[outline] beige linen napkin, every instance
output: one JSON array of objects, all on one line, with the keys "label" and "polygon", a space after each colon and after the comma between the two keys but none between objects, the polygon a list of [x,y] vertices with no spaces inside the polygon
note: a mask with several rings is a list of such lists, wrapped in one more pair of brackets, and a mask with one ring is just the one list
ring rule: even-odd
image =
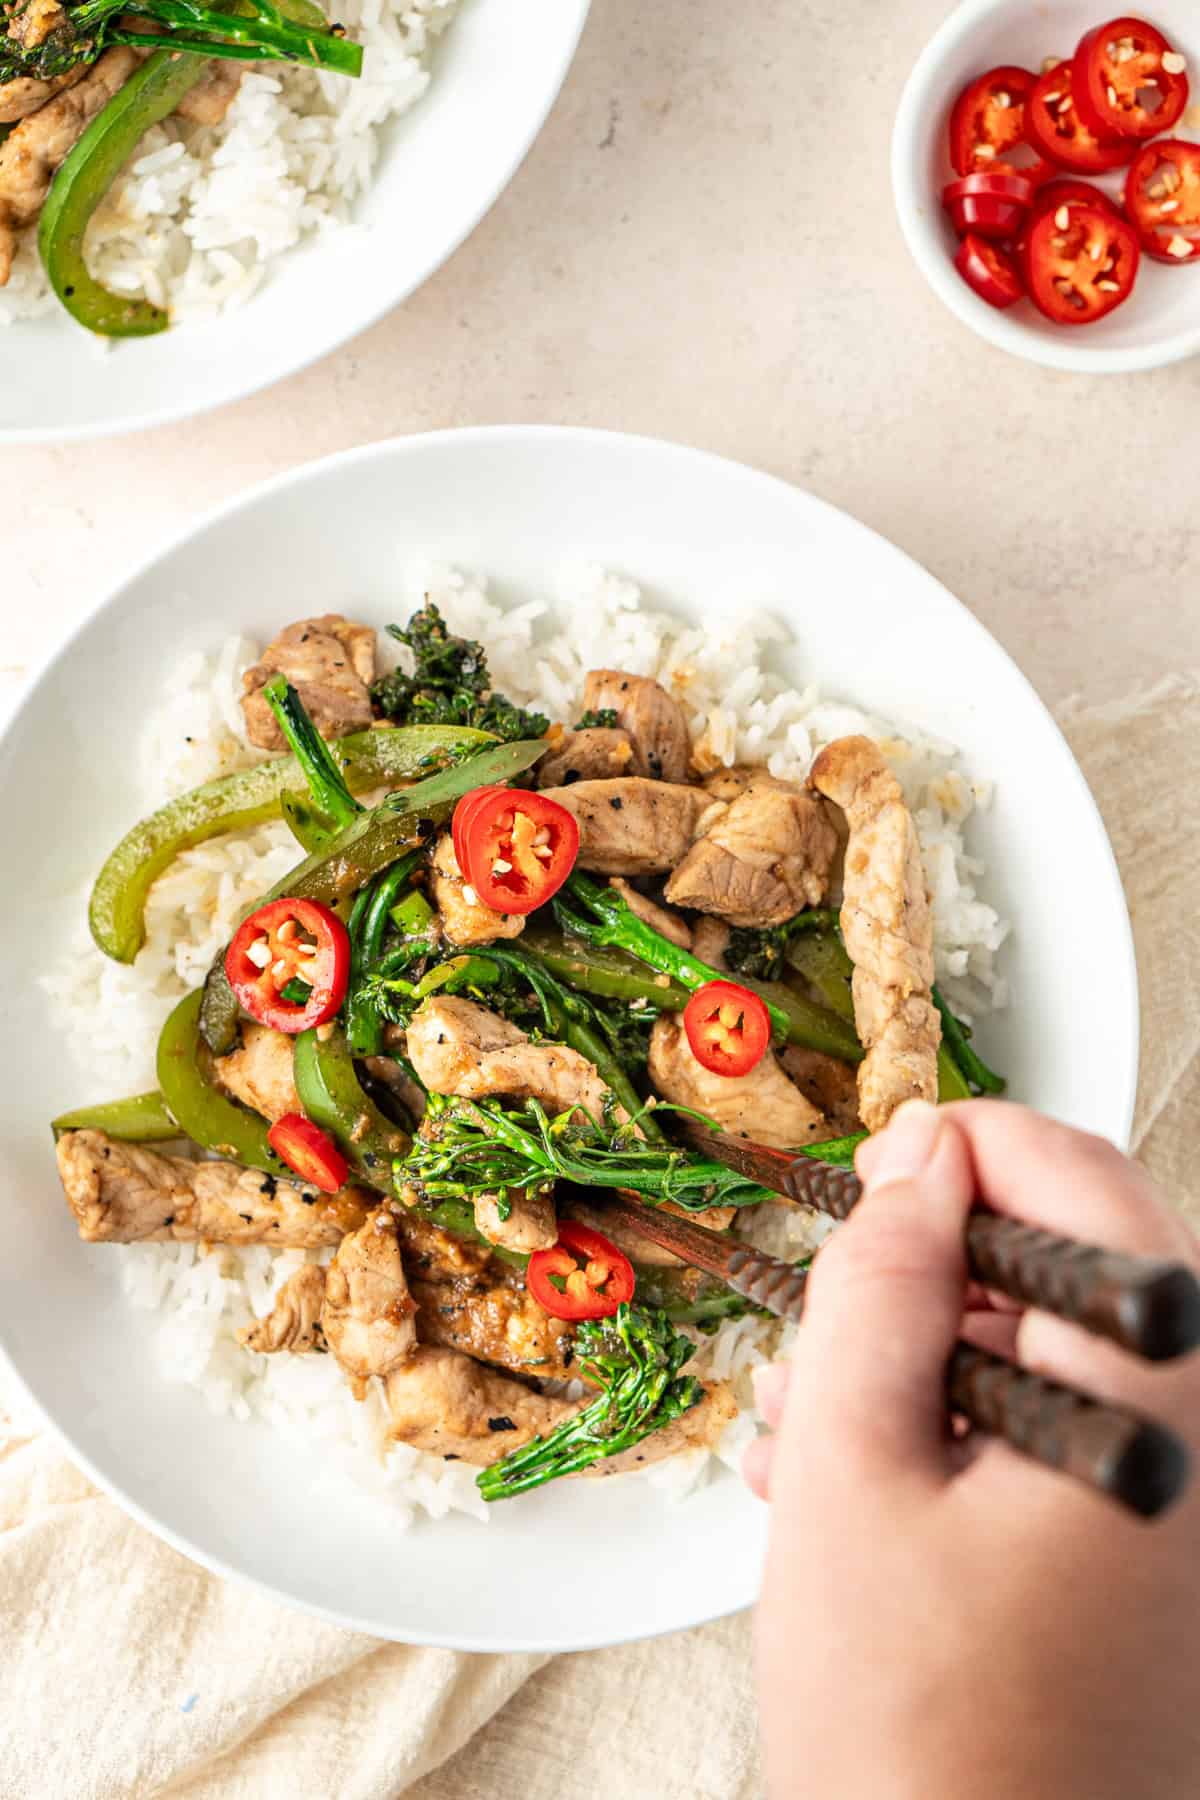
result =
[{"label": "beige linen napkin", "polygon": [[[319,1623],[205,1574],[136,1526],[85,1482],[36,1423],[0,1416],[0,1800],[394,1800],[559,1800],[564,1792],[626,1800],[754,1800],[760,1793],[750,1672],[749,1621],[744,1616],[657,1642],[566,1658],[476,1657],[394,1646]],[[1200,1197],[1190,1163],[1200,1127],[1200,687],[1180,679],[1116,708],[1067,708],[1064,726],[1103,810],[1125,879],[1137,940],[1143,1007],[1142,1081],[1134,1136],[1139,1153],[1175,1200],[1200,1220]]]}]

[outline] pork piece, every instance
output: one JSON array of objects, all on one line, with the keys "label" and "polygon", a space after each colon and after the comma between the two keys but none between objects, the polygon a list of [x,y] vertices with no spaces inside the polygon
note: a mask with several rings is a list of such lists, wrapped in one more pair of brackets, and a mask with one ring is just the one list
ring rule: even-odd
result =
[{"label": "pork piece", "polygon": [[218,1085],[233,1098],[274,1123],[286,1114],[302,1112],[293,1077],[293,1039],[284,1033],[254,1022],[242,1020],[239,1047],[215,1060],[213,1067]]},{"label": "pork piece", "polygon": [[58,28],[66,23],[66,15],[58,0],[16,0],[16,4],[2,8],[9,18],[7,33],[8,39],[25,50],[35,49],[44,43]]},{"label": "pork piece", "polygon": [[730,937],[730,927],[712,915],[702,915],[692,925],[692,951],[697,958],[722,973],[727,972],[726,953]]},{"label": "pork piece", "polygon": [[635,916],[673,943],[684,949],[691,949],[693,941],[692,930],[683,918],[642,894],[621,877],[612,877],[609,884],[620,894]]},{"label": "pork piece", "polygon": [[458,1349],[517,1372],[561,1379],[570,1375],[573,1356],[573,1327],[547,1315],[525,1290],[524,1269],[503,1263],[487,1246],[467,1241],[439,1228],[416,1207],[398,1207],[394,1216],[413,1296],[417,1303],[417,1340]]},{"label": "pork piece", "polygon": [[691,749],[688,727],[681,706],[657,681],[622,671],[601,669],[589,672],[585,681],[583,703],[585,711],[594,712],[610,709],[617,713],[617,724],[630,738],[633,754],[631,773],[678,784],[686,780]]},{"label": "pork piece", "polygon": [[439,838],[432,859],[433,898],[438,910],[444,935],[451,944],[464,947],[517,937],[524,928],[525,915],[498,912],[481,903],[461,873],[450,834],[446,833]]},{"label": "pork piece", "polygon": [[538,783],[541,788],[569,785],[581,780],[604,779],[632,773],[633,749],[628,733],[619,729],[590,727],[566,731],[538,765]]},{"label": "pork piece", "polygon": [[18,77],[0,85],[0,124],[16,123],[34,113],[56,95],[77,84],[86,72],[84,65],[80,64],[58,76],[47,80],[28,77]]},{"label": "pork piece", "polygon": [[476,1227],[490,1243],[516,1251],[526,1253],[553,1246],[557,1240],[557,1219],[552,1193],[523,1189],[509,1191],[510,1210],[507,1218],[500,1217],[499,1196],[481,1195],[474,1200],[474,1220]]},{"label": "pork piece", "polygon": [[880,1131],[903,1100],[916,1097],[936,1101],[940,1018],[930,996],[933,979],[932,918],[916,831],[898,783],[874,742],[862,736],[851,736],[833,741],[819,755],[809,776],[813,786],[844,810],[849,827],[840,922],[845,945],[854,967],[852,986],[856,1028],[867,1053],[857,1073],[860,1117],[869,1132]]},{"label": "pork piece", "polygon": [[735,764],[717,769],[703,779],[702,786],[712,798],[728,803],[738,798],[752,786],[780,789],[787,791],[797,791],[794,785],[774,776],[762,765],[741,765]]},{"label": "pork piece", "polygon": [[328,1346],[349,1377],[357,1398],[362,1399],[371,1376],[385,1377],[409,1359],[417,1347],[416,1304],[408,1288],[395,1225],[389,1210],[381,1206],[355,1231],[344,1238],[327,1270],[321,1327]]},{"label": "pork piece", "polygon": [[[407,1037],[409,1058],[421,1082],[429,1091],[475,1099],[502,1095],[518,1100],[537,1098],[552,1115],[577,1107],[599,1121],[611,1096],[592,1063],[570,1047],[551,1043],[532,1044],[524,1031],[473,1002],[458,997],[433,997],[425,1001],[409,1023]],[[628,1116],[618,1105],[612,1111],[618,1121]]]},{"label": "pork piece", "polygon": [[331,739],[372,725],[369,687],[374,677],[376,638],[375,630],[332,613],[289,624],[265,650],[258,662],[243,673],[242,708],[250,742],[269,751],[285,749],[285,740],[261,690],[274,673],[283,672],[295,688],[323,737]]},{"label": "pork piece", "polygon": [[418,1307],[416,1324],[419,1342],[458,1350],[518,1374],[565,1381],[573,1374],[574,1336],[572,1325],[548,1315],[526,1290],[522,1271],[496,1267],[470,1282],[428,1283],[413,1277],[412,1292]]},{"label": "pork piece", "polygon": [[[564,1214],[608,1236],[635,1264],[661,1268],[687,1266],[684,1260],[611,1215],[605,1206],[591,1204],[578,1193],[573,1193],[562,1206]],[[733,1207],[714,1207],[699,1213],[688,1212],[671,1202],[663,1202],[657,1210],[673,1213],[704,1229],[720,1233],[727,1230],[738,1209]]]},{"label": "pork piece", "polygon": [[0,288],[8,283],[17,247],[17,234],[37,220],[58,168],[93,119],[101,112],[139,64],[138,52],[126,46],[110,47],[77,82],[63,88],[36,111],[24,117],[0,147]]},{"label": "pork piece", "polygon": [[[470,1357],[446,1348],[420,1348],[413,1359],[386,1380],[391,1437],[444,1457],[455,1457],[476,1466],[491,1465],[510,1451],[549,1431],[586,1404],[535,1393],[523,1383],[488,1369]],[[714,1384],[692,1410],[618,1456],[594,1465],[585,1473],[601,1477],[639,1468],[686,1449],[714,1444],[737,1409],[726,1384]]]},{"label": "pork piece", "polygon": [[205,1241],[233,1244],[268,1243],[276,1247],[308,1248],[339,1243],[346,1233],[361,1225],[373,1201],[362,1191],[349,1187],[334,1195],[325,1195],[228,1162],[196,1162],[117,1141],[98,1131],[84,1130],[64,1133],[57,1145],[58,1166],[69,1205],[77,1218],[81,1238],[88,1242]]},{"label": "pork piece", "polygon": [[290,1276],[276,1295],[272,1312],[237,1332],[238,1339],[246,1348],[259,1353],[291,1352],[298,1355],[326,1349],[320,1319],[325,1296],[326,1269],[316,1264],[306,1264]]},{"label": "pork piece", "polygon": [[779,1053],[779,1060],[787,1076],[818,1111],[822,1113],[836,1136],[847,1136],[861,1129],[858,1111],[858,1096],[855,1070],[849,1065],[823,1053],[796,1045],[787,1045]]},{"label": "pork piece", "polygon": [[754,783],[733,801],[694,844],[665,885],[668,902],[715,914],[737,927],[762,927],[780,924],[805,907],[818,905],[827,891],[830,870],[838,848],[838,837],[819,800],[798,790]]},{"label": "pork piece", "polygon": [[714,1118],[722,1129],[778,1149],[799,1147],[832,1136],[825,1118],[786,1077],[776,1055],[769,1049],[751,1071],[741,1076],[719,1075],[706,1070],[691,1051],[680,1015],[665,1013],[657,1020],[651,1033],[648,1072],[655,1091],[666,1099]]},{"label": "pork piece", "polygon": [[596,872],[628,876],[665,873],[676,868],[685,856],[705,814],[715,805],[702,789],[634,777],[582,782],[545,791],[575,816],[581,832],[579,866]]},{"label": "pork piece", "polygon": [[176,108],[176,116],[202,126],[214,126],[222,122],[240,89],[244,66],[227,58],[212,59],[199,80],[183,97]]},{"label": "pork piece", "polygon": [[537,1393],[523,1383],[485,1367],[469,1355],[447,1347],[420,1346],[412,1358],[388,1377],[385,1386],[391,1437],[432,1453],[481,1465],[493,1463],[513,1448],[547,1432],[576,1409],[576,1403]]}]

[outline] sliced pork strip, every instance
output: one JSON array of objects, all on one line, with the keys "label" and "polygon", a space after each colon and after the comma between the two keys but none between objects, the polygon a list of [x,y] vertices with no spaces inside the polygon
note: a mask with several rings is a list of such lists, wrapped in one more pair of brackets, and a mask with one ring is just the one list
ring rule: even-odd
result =
[{"label": "sliced pork strip", "polygon": [[[612,1098],[591,1061],[569,1047],[551,1043],[531,1043],[524,1031],[473,1002],[456,997],[433,997],[425,1002],[409,1023],[407,1037],[408,1055],[420,1080],[431,1091],[475,1100],[497,1095],[519,1100],[535,1098],[553,1115],[577,1107],[595,1119],[601,1119]],[[627,1116],[618,1105],[612,1114],[619,1121]]]},{"label": "sliced pork strip", "polygon": [[810,774],[811,783],[845,812],[849,827],[840,922],[846,949],[854,966],[852,986],[856,1027],[867,1053],[858,1070],[859,1111],[864,1127],[873,1133],[884,1127],[897,1107],[910,1097],[936,1101],[940,1018],[930,996],[933,979],[932,918],[916,830],[899,785],[875,743],[864,737],[852,736],[831,742],[819,755]]},{"label": "sliced pork strip", "polygon": [[690,926],[680,915],[657,903],[634,888],[623,877],[612,877],[609,885],[619,893],[635,916],[682,949],[692,949],[693,935]]},{"label": "sliced pork strip", "polygon": [[395,1224],[388,1209],[380,1207],[355,1231],[343,1238],[327,1271],[321,1328],[329,1348],[349,1377],[356,1395],[361,1398],[371,1377],[385,1377],[408,1360],[417,1348],[416,1304],[409,1291]]},{"label": "sliced pork strip", "polygon": [[312,1248],[339,1243],[345,1234],[361,1225],[373,1200],[353,1187],[327,1196],[227,1162],[199,1162],[162,1154],[88,1130],[64,1133],[57,1145],[58,1166],[67,1200],[78,1222],[80,1236],[88,1242],[207,1241],[237,1245],[259,1243],[291,1248]]},{"label": "sliced pork strip", "polygon": [[286,748],[285,739],[261,690],[272,676],[281,671],[295,688],[321,734],[328,740],[370,726],[373,718],[369,690],[375,671],[376,634],[373,629],[333,613],[291,623],[267,646],[258,662],[244,672],[242,706],[249,740],[261,749],[278,750]]},{"label": "sliced pork strip", "polygon": [[304,1354],[326,1349],[321,1326],[321,1312],[325,1297],[326,1269],[318,1264],[306,1264],[289,1277],[277,1294],[271,1312],[238,1332],[238,1339],[247,1349],[266,1354],[285,1352]]},{"label": "sliced pork strip", "polygon": [[722,973],[728,972],[728,966],[725,960],[732,928],[712,915],[702,914],[692,925],[692,951],[697,958]]},{"label": "sliced pork strip", "polygon": [[684,858],[707,812],[720,809],[702,789],[635,777],[582,782],[545,791],[575,816],[580,828],[579,867],[601,873],[627,876],[666,873],[675,869]]},{"label": "sliced pork strip", "polygon": [[58,168],[91,122],[121,88],[140,62],[137,50],[120,45],[106,51],[77,82],[63,88],[36,111],[24,117],[0,147],[0,288],[9,282],[19,232],[37,220]]},{"label": "sliced pork strip", "polygon": [[633,772],[633,746],[627,733],[619,729],[590,727],[565,731],[538,765],[538,784],[544,789],[586,780],[610,778]]},{"label": "sliced pork strip", "polygon": [[213,1068],[218,1085],[233,1098],[273,1123],[287,1114],[302,1111],[293,1076],[293,1058],[294,1040],[288,1035],[252,1021],[242,1020],[240,1043],[234,1050],[214,1061]]},{"label": "sliced pork strip", "polygon": [[211,60],[201,78],[184,96],[176,108],[176,116],[194,124],[212,127],[223,121],[240,89],[245,66],[227,58],[218,58]]},{"label": "sliced pork strip", "polygon": [[0,124],[16,123],[36,112],[56,95],[77,84],[87,71],[81,64],[48,81],[27,77],[19,77],[0,85]]},{"label": "sliced pork strip", "polygon": [[474,1200],[474,1219],[476,1227],[490,1243],[524,1254],[553,1246],[557,1240],[557,1217],[552,1193],[521,1189],[508,1193],[509,1210],[507,1217],[502,1217],[499,1196],[483,1194]]},{"label": "sliced pork strip", "polygon": [[615,711],[617,724],[629,737],[633,753],[631,773],[673,783],[685,782],[691,753],[690,737],[685,716],[677,701],[655,680],[618,670],[603,669],[590,671],[585,680],[583,703],[586,712]]},{"label": "sliced pork strip", "polygon": [[[411,1362],[388,1377],[386,1388],[391,1437],[444,1457],[452,1456],[476,1466],[487,1466],[538,1436],[544,1436],[586,1404],[535,1393],[521,1382],[483,1367],[470,1357],[446,1348],[420,1348]],[[695,1408],[615,1458],[607,1459],[583,1472],[588,1476],[606,1476],[641,1468],[687,1449],[713,1446],[737,1410],[727,1385],[714,1384]]]},{"label": "sliced pork strip", "polygon": [[779,1053],[779,1061],[788,1077],[823,1115],[836,1136],[847,1136],[860,1130],[856,1073],[851,1066],[820,1052],[795,1045],[787,1045]]},{"label": "sliced pork strip", "polygon": [[466,947],[518,936],[525,926],[525,916],[518,914],[504,914],[490,908],[481,902],[461,872],[451,837],[447,832],[438,839],[432,859],[432,896],[437,908],[445,937],[453,946]]},{"label": "sliced pork strip", "polygon": [[769,1049],[751,1071],[741,1076],[720,1075],[705,1069],[692,1052],[680,1015],[667,1013],[658,1018],[651,1033],[648,1070],[655,1091],[669,1101],[710,1116],[724,1130],[776,1148],[797,1148],[833,1135],[824,1117],[786,1076],[775,1054]]},{"label": "sliced pork strip", "polygon": [[817,797],[773,785],[752,784],[733,801],[689,850],[664,887],[667,902],[717,915],[736,927],[776,926],[805,908],[818,905],[825,896],[838,844],[837,835]]}]

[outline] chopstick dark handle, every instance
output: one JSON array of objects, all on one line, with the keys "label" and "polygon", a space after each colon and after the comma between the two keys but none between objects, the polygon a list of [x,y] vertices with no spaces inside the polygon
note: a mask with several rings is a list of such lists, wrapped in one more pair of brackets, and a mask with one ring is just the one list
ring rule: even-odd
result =
[{"label": "chopstick dark handle", "polygon": [[[968,1266],[973,1279],[1020,1302],[1066,1318],[1148,1360],[1163,1361],[1185,1354],[1200,1345],[1200,1282],[1185,1265],[1111,1252],[984,1211],[972,1213],[967,1228]],[[854,1171],[797,1158],[788,1171],[787,1189],[792,1196],[842,1220],[852,1211],[862,1192]]]},{"label": "chopstick dark handle", "polygon": [[1179,1356],[1200,1345],[1200,1281],[1183,1265],[1115,1253],[1067,1239],[1008,1218],[982,1212],[971,1215],[966,1232],[970,1271],[976,1280],[1015,1299],[1070,1320],[1144,1358],[1158,1362]]},{"label": "chopstick dark handle", "polygon": [[[977,1428],[1002,1437],[1016,1450],[1099,1491],[1144,1518],[1156,1517],[1180,1496],[1189,1479],[1190,1459],[1184,1444],[1172,1432],[1139,1414],[1107,1404],[961,1342],[952,1351],[946,1374],[949,1403]],[[807,1273],[759,1251],[740,1247],[729,1256],[724,1277],[733,1289],[780,1317],[799,1322],[804,1309]]]},{"label": "chopstick dark handle", "polygon": [[947,1382],[950,1404],[976,1427],[1003,1437],[1010,1445],[1046,1466],[1071,1476],[1145,1518],[1155,1518],[1179,1498],[1189,1480],[1190,1460],[1186,1446],[1173,1432],[1140,1414],[1101,1402],[961,1342],[953,1351],[948,1365]]}]

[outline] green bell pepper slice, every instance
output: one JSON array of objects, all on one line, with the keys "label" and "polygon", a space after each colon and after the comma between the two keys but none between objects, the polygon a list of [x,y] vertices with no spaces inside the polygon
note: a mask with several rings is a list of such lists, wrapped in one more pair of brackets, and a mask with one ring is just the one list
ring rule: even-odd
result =
[{"label": "green bell pepper slice", "polygon": [[202,990],[195,990],[178,1002],[163,1027],[157,1048],[157,1072],[163,1101],[178,1123],[176,1135],[182,1132],[202,1148],[289,1182],[296,1180],[293,1172],[269,1146],[267,1121],[223,1095],[213,1083],[206,1064],[198,1029]]},{"label": "green bell pepper slice", "polygon": [[361,1087],[345,1034],[338,1028],[322,1038],[317,1030],[310,1029],[297,1035],[293,1050],[293,1076],[303,1112],[332,1137],[357,1173],[368,1185],[385,1193],[391,1193],[393,1159],[406,1155],[411,1145],[410,1136],[386,1117]]},{"label": "green bell pepper slice", "polygon": [[[293,757],[281,756],[205,784],[175,798],[135,825],[109,855],[93,887],[89,907],[89,925],[99,949],[118,962],[132,962],[145,939],[144,911],[148,889],[181,852],[219,835],[248,828],[280,816],[284,794],[307,799],[307,778]],[[426,774],[433,764],[491,742],[488,734],[465,727],[412,726],[366,730],[343,737],[331,746],[349,787],[360,792],[388,783]]]},{"label": "green bell pepper slice", "polygon": [[184,1134],[168,1108],[161,1092],[155,1090],[135,1096],[101,1103],[62,1114],[51,1122],[55,1139],[66,1132],[87,1129],[99,1131],[116,1140],[134,1142],[155,1142],[176,1139]]},{"label": "green bell pepper slice", "polygon": [[204,57],[164,48],[154,51],[92,121],[61,164],[41,213],[38,231],[39,251],[53,290],[65,309],[85,328],[104,337],[141,337],[161,333],[169,325],[168,313],[147,300],[118,295],[104,288],[88,271],[84,256],[84,237],[91,218],[144,134],[176,110],[181,100],[202,77],[208,65]]}]

